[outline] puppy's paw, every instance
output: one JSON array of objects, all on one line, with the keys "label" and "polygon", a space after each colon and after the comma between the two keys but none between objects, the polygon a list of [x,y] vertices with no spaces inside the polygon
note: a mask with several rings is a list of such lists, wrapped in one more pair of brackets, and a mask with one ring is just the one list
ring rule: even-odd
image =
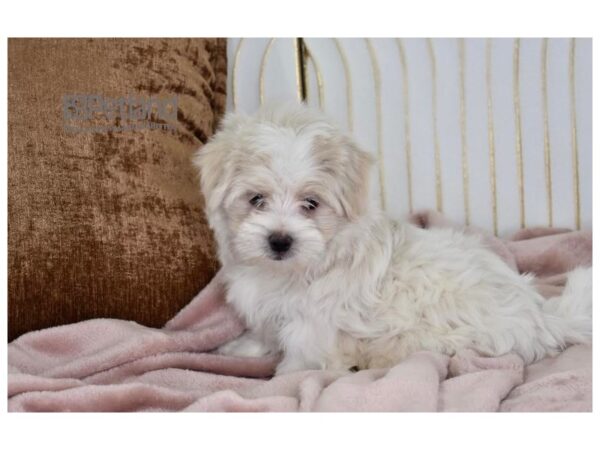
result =
[{"label": "puppy's paw", "polygon": [[215,352],[222,355],[246,357],[258,357],[265,356],[272,353],[271,349],[269,348],[260,341],[250,334],[246,333],[236,339],[225,344],[218,348]]}]

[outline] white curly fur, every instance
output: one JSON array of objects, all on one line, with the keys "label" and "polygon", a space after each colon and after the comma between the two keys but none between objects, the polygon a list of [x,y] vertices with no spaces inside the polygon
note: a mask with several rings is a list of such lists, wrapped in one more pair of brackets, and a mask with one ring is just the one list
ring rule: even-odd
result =
[{"label": "white curly fur", "polygon": [[[254,115],[228,114],[215,138],[198,152],[195,162],[199,168],[208,218],[217,240],[228,300],[247,323],[248,333],[219,349],[221,353],[254,356],[283,351],[283,358],[277,369],[278,373],[317,368],[389,367],[416,350],[431,350],[449,354],[468,347],[490,356],[513,351],[528,363],[563,349],[567,344],[587,341],[591,335],[591,268],[574,271],[562,297],[545,301],[532,286],[530,277],[518,275],[475,237],[444,229],[423,229],[390,220],[374,205],[367,205],[368,174],[371,158],[320,113],[303,106],[282,105],[263,109]],[[276,259],[267,242],[271,232],[288,233],[293,239],[292,248],[281,258]],[[307,197],[320,203],[314,211],[307,207]],[[263,195],[259,206],[249,202],[258,194]]]}]

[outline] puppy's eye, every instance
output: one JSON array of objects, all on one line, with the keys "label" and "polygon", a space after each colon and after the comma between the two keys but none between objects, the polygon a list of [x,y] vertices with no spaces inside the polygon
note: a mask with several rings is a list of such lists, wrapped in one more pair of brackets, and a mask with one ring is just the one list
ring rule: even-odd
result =
[{"label": "puppy's eye", "polygon": [[309,211],[313,211],[314,210],[319,206],[319,202],[316,199],[308,197],[310,198],[305,198],[304,201],[303,208]]},{"label": "puppy's eye", "polygon": [[261,194],[257,194],[253,196],[249,201],[250,204],[256,207],[258,207],[262,205],[264,201],[264,196]]}]

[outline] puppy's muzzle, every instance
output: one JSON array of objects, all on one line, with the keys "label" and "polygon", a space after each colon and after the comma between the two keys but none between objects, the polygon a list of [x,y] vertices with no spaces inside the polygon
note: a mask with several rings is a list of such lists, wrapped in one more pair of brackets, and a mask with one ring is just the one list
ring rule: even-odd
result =
[{"label": "puppy's muzzle", "polygon": [[290,249],[293,243],[293,239],[290,235],[282,233],[277,232],[269,235],[268,240],[269,246],[272,251],[274,255],[274,259],[283,259],[286,254]]}]

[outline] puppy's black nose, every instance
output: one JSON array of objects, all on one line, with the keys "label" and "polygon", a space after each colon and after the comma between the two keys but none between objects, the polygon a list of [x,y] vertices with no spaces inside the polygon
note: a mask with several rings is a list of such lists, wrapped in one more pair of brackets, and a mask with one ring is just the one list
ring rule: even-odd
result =
[{"label": "puppy's black nose", "polygon": [[286,253],[290,248],[293,242],[293,238],[289,235],[281,233],[276,232],[269,235],[268,239],[269,245],[272,251],[278,254]]}]

